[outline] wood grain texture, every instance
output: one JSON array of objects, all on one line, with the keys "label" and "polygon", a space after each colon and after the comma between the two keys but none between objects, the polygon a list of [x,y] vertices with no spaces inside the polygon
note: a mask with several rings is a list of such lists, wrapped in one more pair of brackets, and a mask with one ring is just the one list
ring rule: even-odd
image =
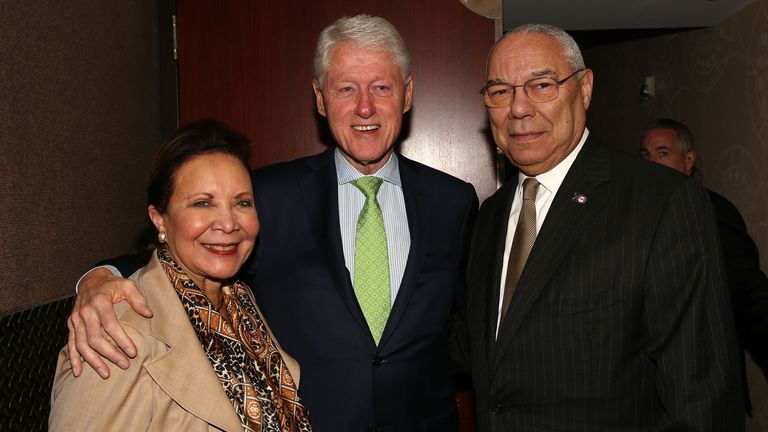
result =
[{"label": "wood grain texture", "polygon": [[183,0],[178,3],[180,113],[181,124],[205,117],[218,118],[245,132],[254,143],[251,164],[254,168],[319,152],[332,142],[325,120],[316,113],[311,85],[313,55],[317,36],[324,27],[340,16],[362,13],[383,16],[395,25],[402,34],[412,56],[415,84],[414,107],[406,117],[401,137],[402,151],[405,155],[473,183],[482,200],[496,189],[492,147],[483,104],[477,92],[484,80],[484,64],[487,52],[494,40],[494,21],[471,13],[458,1],[418,1],[397,0],[386,2],[341,0],[328,2],[254,2],[242,0],[217,3],[198,0]]}]

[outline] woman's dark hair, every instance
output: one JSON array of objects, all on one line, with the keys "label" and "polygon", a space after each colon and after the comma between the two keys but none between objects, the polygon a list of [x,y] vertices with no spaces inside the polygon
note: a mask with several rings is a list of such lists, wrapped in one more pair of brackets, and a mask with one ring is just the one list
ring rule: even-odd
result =
[{"label": "woman's dark hair", "polygon": [[[165,213],[174,188],[176,174],[180,167],[194,157],[205,154],[221,153],[231,155],[240,160],[247,169],[250,153],[250,142],[245,136],[219,121],[210,119],[205,119],[187,125],[180,128],[162,144],[155,156],[151,168],[147,190],[148,205],[152,205],[161,213]],[[149,255],[156,245],[156,228],[150,223],[137,237],[134,246],[143,262],[148,259]]]},{"label": "woman's dark hair", "polygon": [[153,205],[161,213],[165,213],[173,191],[175,174],[184,163],[196,156],[204,154],[221,153],[232,155],[241,161],[247,169],[250,153],[250,142],[245,136],[219,121],[210,119],[206,119],[189,124],[178,129],[175,134],[165,141],[157,152],[153,161],[147,188],[148,205]]}]

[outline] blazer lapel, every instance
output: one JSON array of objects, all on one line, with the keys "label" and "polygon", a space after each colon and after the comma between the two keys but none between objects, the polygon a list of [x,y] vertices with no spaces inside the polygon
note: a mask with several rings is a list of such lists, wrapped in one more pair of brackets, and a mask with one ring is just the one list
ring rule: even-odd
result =
[{"label": "blazer lapel", "polygon": [[482,251],[483,256],[473,258],[486,263],[487,269],[482,275],[490,279],[490,281],[482,281],[491,287],[485,300],[486,333],[484,339],[492,343],[495,342],[499,302],[499,290],[501,279],[501,272],[503,265],[505,244],[507,233],[509,216],[517,185],[517,182],[508,182],[498,192],[500,200],[495,204],[496,208],[492,210],[493,216],[486,227],[476,227],[479,229],[490,230],[490,234],[482,237],[490,240],[487,245],[478,245],[477,250]]},{"label": "blazer lapel", "polygon": [[150,322],[150,335],[165,343],[169,348],[168,352],[144,366],[150,376],[170,397],[187,411],[222,430],[231,431],[243,430],[239,419],[216,374],[210,364],[192,327],[188,325],[189,319],[174,290],[164,273],[158,258],[154,256],[137,282],[144,292],[150,305],[155,311],[155,317]]},{"label": "blazer lapel", "polygon": [[349,272],[345,263],[340,229],[338,195],[338,183],[335,164],[334,147],[314,158],[308,159],[307,163],[309,168],[306,173],[299,178],[299,184],[305,209],[310,226],[310,230],[316,239],[318,246],[326,250],[327,268],[331,269],[331,275],[334,279],[334,284],[342,300],[362,330],[370,335],[370,331],[356,297]]},{"label": "blazer lapel", "polygon": [[392,335],[410,303],[418,278],[421,273],[422,264],[426,261],[427,247],[429,241],[427,237],[429,231],[427,228],[430,215],[429,195],[419,177],[419,167],[403,156],[398,155],[398,160],[411,241],[409,253],[401,283],[381,339],[379,346],[384,346],[386,342]]},{"label": "blazer lapel", "polygon": [[[610,197],[605,183],[610,179],[610,158],[607,150],[597,145],[594,138],[589,137],[561,185],[551,205],[544,223],[532,249],[509,307],[508,313],[500,327],[498,340],[493,351],[491,362],[493,372],[499,365],[503,354],[543,290],[548,284],[553,274],[581,232],[581,227],[595,215],[605,204]],[[587,198],[583,203],[578,201],[580,196]],[[498,287],[496,296],[498,301]]]},{"label": "blazer lapel", "polygon": [[509,216],[517,182],[508,182],[483,204],[483,212],[489,212],[492,216],[487,220],[483,219],[483,225],[475,227],[476,232],[475,239],[484,239],[484,243],[472,245],[472,253],[469,266],[479,271],[473,271],[473,280],[467,282],[469,290],[477,295],[477,299],[470,299],[472,305],[467,305],[467,311],[477,311],[478,316],[471,321],[479,323],[480,328],[470,328],[470,332],[477,332],[477,340],[480,344],[477,351],[479,362],[484,362],[487,370],[491,369],[490,361],[492,352],[496,344],[496,332],[499,303],[499,290],[504,253],[505,242]]}]

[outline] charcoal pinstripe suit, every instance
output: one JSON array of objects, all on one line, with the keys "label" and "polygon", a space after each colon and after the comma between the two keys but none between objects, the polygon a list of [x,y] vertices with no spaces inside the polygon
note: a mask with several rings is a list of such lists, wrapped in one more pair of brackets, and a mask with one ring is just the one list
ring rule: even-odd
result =
[{"label": "charcoal pinstripe suit", "polygon": [[[714,217],[704,188],[675,171],[609,150],[590,136],[564,179],[539,232],[506,317],[500,327],[498,340],[494,340],[501,266],[508,218],[517,182],[508,183],[483,204],[477,221],[468,264],[468,299],[465,326],[456,331],[454,353],[458,360],[470,364],[476,394],[479,431],[511,431],[700,430],[743,431],[743,406],[738,367],[738,353]],[[573,199],[574,193],[588,198],[583,204]]]}]

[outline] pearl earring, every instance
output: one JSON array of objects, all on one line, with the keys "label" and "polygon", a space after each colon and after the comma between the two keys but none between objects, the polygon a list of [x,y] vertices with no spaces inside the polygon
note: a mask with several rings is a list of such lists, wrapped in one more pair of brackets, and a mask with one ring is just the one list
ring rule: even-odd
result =
[{"label": "pearl earring", "polygon": [[167,238],[166,232],[162,231],[160,231],[157,236],[158,242],[162,244],[166,243],[166,236]]}]

